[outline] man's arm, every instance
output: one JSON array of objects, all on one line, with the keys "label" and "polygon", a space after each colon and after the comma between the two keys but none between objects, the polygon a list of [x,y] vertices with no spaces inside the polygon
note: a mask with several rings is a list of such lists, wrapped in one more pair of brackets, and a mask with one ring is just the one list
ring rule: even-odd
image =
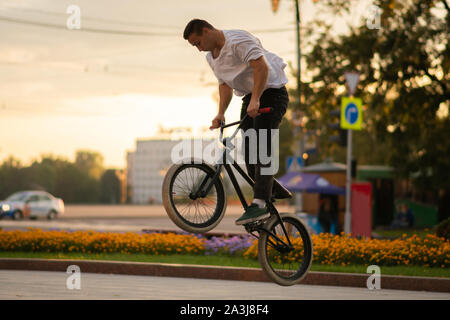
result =
[{"label": "man's arm", "polygon": [[223,83],[219,85],[219,110],[218,114],[220,114],[224,115],[224,114],[230,103],[233,95],[233,91],[231,87],[230,87],[225,83]]},{"label": "man's arm", "polygon": [[218,128],[220,125],[220,121],[225,121],[225,119],[224,114],[230,103],[233,95],[233,89],[226,84],[224,83],[223,83],[219,85],[219,109],[218,113],[214,119],[212,121],[212,125],[210,129]]},{"label": "man's arm", "polygon": [[259,114],[260,102],[260,98],[265,88],[267,81],[269,70],[268,66],[263,55],[257,59],[249,61],[250,66],[253,70],[254,86],[252,91],[252,95],[251,100],[247,109],[247,112],[251,118],[255,117]]}]

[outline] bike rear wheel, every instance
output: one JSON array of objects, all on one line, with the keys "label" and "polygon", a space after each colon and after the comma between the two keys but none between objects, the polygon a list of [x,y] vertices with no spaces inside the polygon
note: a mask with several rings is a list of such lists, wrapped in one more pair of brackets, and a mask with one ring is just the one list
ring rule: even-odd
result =
[{"label": "bike rear wheel", "polygon": [[162,194],[163,204],[169,217],[177,226],[186,231],[196,233],[204,233],[214,228],[222,220],[226,207],[226,197],[222,180],[220,175],[212,186],[211,190],[204,197],[192,198],[192,194],[200,187],[203,181],[205,187],[209,183],[214,175],[215,171],[212,167],[204,163],[189,163],[187,164],[177,164],[172,166],[167,173],[163,183]]},{"label": "bike rear wheel", "polygon": [[265,223],[264,228],[267,231],[261,231],[261,235],[258,243],[258,259],[263,269],[270,278],[275,282],[283,286],[289,286],[300,282],[307,273],[311,265],[313,254],[313,250],[311,238],[307,229],[299,218],[292,214],[286,213],[280,213],[281,218],[285,229],[289,235],[290,245],[286,237],[281,224],[277,216],[273,216]]}]

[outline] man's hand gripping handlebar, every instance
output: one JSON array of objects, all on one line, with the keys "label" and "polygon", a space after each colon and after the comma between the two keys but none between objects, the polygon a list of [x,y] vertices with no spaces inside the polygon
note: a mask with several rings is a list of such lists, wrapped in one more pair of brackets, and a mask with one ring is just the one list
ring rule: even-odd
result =
[{"label": "man's hand gripping handlebar", "polygon": [[[219,141],[222,141],[223,137],[223,132],[224,128],[230,127],[235,125],[239,125],[238,126],[235,131],[231,138],[235,138],[234,137],[237,133],[245,119],[250,115],[246,114],[240,121],[238,121],[227,124],[226,125],[224,121],[220,121],[220,134]],[[260,108],[259,111],[260,114],[266,113],[270,113],[274,110],[273,109],[272,107],[266,107],[264,108]]]}]

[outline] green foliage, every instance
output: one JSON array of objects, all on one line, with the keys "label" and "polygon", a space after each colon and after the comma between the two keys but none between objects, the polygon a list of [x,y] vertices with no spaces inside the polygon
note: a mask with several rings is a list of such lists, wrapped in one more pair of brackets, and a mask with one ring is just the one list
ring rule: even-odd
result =
[{"label": "green foliage", "polygon": [[294,155],[293,145],[294,143],[293,128],[291,124],[286,117],[283,117],[279,130],[279,170],[275,177],[280,177],[286,173],[286,161],[287,157]]},{"label": "green foliage", "polygon": [[100,175],[104,172],[102,155],[96,152],[82,151],[78,151],[76,155],[76,160],[74,163],[62,158],[55,157],[51,155],[41,155],[41,160],[36,160],[29,166],[24,166],[12,156],[5,160],[0,167],[0,199],[4,199],[8,196],[17,191],[30,190],[44,190],[56,196],[61,198],[67,203],[95,203],[100,201]]},{"label": "green foliage", "polygon": [[100,202],[105,203],[115,204],[120,203],[121,192],[121,188],[120,181],[116,174],[116,170],[110,169],[105,171],[100,180],[100,189],[101,191],[100,196]]},{"label": "green foliage", "polygon": [[[333,37],[330,25],[322,21],[315,21],[316,31],[307,35],[307,51],[302,51],[305,62],[302,89],[302,111],[308,119],[306,128],[318,132],[321,158],[332,157],[339,162],[345,159],[345,149],[328,142],[327,126],[332,120],[330,111],[340,108],[341,98],[348,93],[345,87],[345,72],[358,71],[362,77],[354,95],[363,99],[363,131],[354,131],[354,155],[358,160],[358,164],[381,164],[393,166],[401,178],[414,178],[415,187],[437,194],[439,190],[449,189],[450,183],[450,134],[450,119],[448,115],[450,100],[450,51],[449,44],[450,8],[446,1],[429,1],[411,0],[407,1],[377,0],[372,3],[382,9],[380,29],[369,29],[363,18],[358,27],[349,27],[349,33]],[[341,2],[330,0],[323,4],[329,12],[335,12],[333,6]],[[340,12],[347,10],[341,6]]]},{"label": "green foliage", "polygon": [[95,179],[99,179],[103,173],[104,169],[103,166],[103,162],[104,158],[99,152],[84,150],[79,150],[76,154],[75,165],[83,172],[91,177]]},{"label": "green foliage", "polygon": [[450,218],[448,218],[440,223],[437,227],[436,231],[436,235],[439,237],[443,237],[448,240],[450,240]]}]

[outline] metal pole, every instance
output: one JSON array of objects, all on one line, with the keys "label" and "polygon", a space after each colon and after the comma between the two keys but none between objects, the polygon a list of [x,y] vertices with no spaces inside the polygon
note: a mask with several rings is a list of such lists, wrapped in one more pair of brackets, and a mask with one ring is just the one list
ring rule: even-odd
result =
[{"label": "metal pole", "polygon": [[296,20],[297,50],[297,64],[298,68],[297,77],[297,88],[299,96],[299,106],[301,106],[301,96],[300,92],[301,86],[301,59],[300,38],[300,19],[299,4],[299,0],[295,0],[296,10]]},{"label": "metal pole", "polygon": [[346,185],[346,206],[344,226],[344,232],[347,233],[347,234],[351,232],[351,166],[352,144],[352,131],[354,130],[348,129],[347,132],[347,152]]},{"label": "metal pole", "polygon": [[[303,192],[299,191],[295,193],[295,209],[296,213],[299,212],[303,212],[303,200],[302,193]],[[301,128],[300,127],[296,127],[295,126],[294,131],[297,136],[298,132],[301,132]],[[302,155],[302,151],[301,149],[302,147],[300,143],[299,156],[300,158]],[[301,168],[300,169],[301,171]]]},{"label": "metal pole", "polygon": [[[301,111],[301,61],[300,38],[300,19],[299,4],[299,0],[295,0],[296,14],[296,36],[297,44],[297,65],[298,69],[297,74],[297,82],[298,104],[298,110]],[[302,192],[298,192],[295,197],[296,203],[296,211],[301,212],[303,211],[303,203]],[[303,145],[302,141],[303,137],[302,130],[300,127],[296,127],[295,134],[300,133],[299,155],[297,156],[302,157],[303,155]]]}]

